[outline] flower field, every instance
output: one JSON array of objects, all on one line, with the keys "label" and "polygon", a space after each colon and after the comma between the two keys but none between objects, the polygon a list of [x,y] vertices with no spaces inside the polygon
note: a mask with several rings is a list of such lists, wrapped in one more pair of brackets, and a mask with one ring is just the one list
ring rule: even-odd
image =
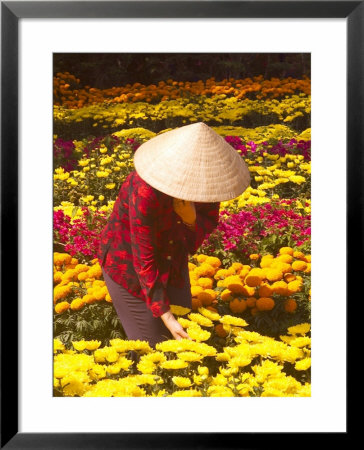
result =
[{"label": "flower field", "polygon": [[[56,73],[54,80],[54,276],[54,396],[244,396],[265,397],[310,396],[311,341],[310,337],[311,307],[311,201],[310,80],[280,79],[249,78],[182,82],[171,80],[149,85],[136,83],[104,90],[82,85],[81,80],[68,73]],[[172,311],[193,340],[165,341],[153,349],[145,342],[127,340],[113,306],[96,257],[99,235],[107,220],[122,182],[133,168],[133,154],[140,144],[157,134],[196,121],[204,121],[224,138],[244,159],[251,173],[251,185],[240,197],[221,203],[219,224],[189,261],[192,301],[192,310],[172,305]]]}]

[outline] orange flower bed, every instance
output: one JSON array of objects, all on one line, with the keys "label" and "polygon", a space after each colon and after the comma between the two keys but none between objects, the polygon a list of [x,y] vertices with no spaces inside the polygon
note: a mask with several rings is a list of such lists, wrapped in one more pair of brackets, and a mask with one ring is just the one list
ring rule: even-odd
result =
[{"label": "orange flower bed", "polygon": [[224,95],[240,99],[254,94],[256,99],[279,98],[297,93],[311,94],[311,80],[306,77],[302,80],[289,77],[282,79],[276,78],[264,79],[262,75],[250,78],[240,79],[229,78],[217,82],[213,76],[205,81],[189,82],[171,80],[161,81],[156,84],[144,85],[138,82],[108,89],[99,89],[88,86],[81,86],[81,80],[68,72],[62,73],[58,72],[54,78],[53,86],[54,100],[54,105],[72,109],[80,108],[86,105],[105,102],[112,103],[125,103],[142,102],[153,103],[185,97],[203,95],[207,96]]}]

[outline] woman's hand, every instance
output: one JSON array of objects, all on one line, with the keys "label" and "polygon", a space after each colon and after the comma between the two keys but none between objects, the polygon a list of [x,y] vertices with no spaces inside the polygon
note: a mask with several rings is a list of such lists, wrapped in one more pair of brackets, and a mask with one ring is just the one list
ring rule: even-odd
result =
[{"label": "woman's hand", "polygon": [[161,318],[168,329],[176,340],[180,340],[184,338],[192,340],[192,339],[184,330],[182,326],[175,318],[171,311],[169,310],[161,316]]},{"label": "woman's hand", "polygon": [[196,219],[196,211],[194,202],[187,201],[175,198],[173,198],[173,207],[175,212],[181,217],[182,221],[188,224],[192,225],[195,223]]}]

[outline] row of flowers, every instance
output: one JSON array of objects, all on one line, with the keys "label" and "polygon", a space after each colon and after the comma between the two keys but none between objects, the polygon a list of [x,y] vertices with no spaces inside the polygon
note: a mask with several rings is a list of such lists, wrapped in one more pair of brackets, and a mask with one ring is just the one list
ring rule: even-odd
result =
[{"label": "row of flowers", "polygon": [[[67,349],[60,340],[54,339],[54,393],[59,396],[114,397],[120,396],[227,397],[239,396],[246,397],[308,397],[311,392],[310,377],[311,353],[310,324],[304,323],[288,328],[287,333],[276,339],[245,330],[246,321],[229,315],[221,316],[201,307],[201,314],[189,314],[190,320],[180,316],[178,320],[194,338],[193,340],[184,339],[180,341],[170,340],[157,344],[154,350],[146,342],[118,339],[112,339],[107,346],[100,347],[101,341],[89,340],[72,341],[72,348]],[[200,340],[203,335],[200,325],[194,320],[196,315],[209,320],[209,316],[229,333],[229,340],[223,348],[217,348]]]},{"label": "row of flowers", "polygon": [[[227,207],[232,203],[238,203],[239,207],[254,204],[262,204],[268,202],[273,198],[296,198],[300,197],[310,199],[310,142],[304,141],[291,140],[287,143],[280,142],[275,145],[271,145],[266,141],[260,144],[250,142],[243,144],[242,140],[237,137],[227,137],[226,139],[245,160],[252,175],[252,182],[246,191],[240,196],[230,202],[224,202],[222,206]],[[78,152],[81,156],[77,161],[78,168],[68,171],[61,167],[55,168],[54,179],[54,204],[59,205],[63,202],[68,201],[78,206],[87,205],[107,205],[109,201],[113,201],[123,181],[134,167],[133,160],[133,152],[138,146],[135,141],[120,144],[117,140],[109,138],[109,146],[103,142],[93,147],[88,146],[83,143],[77,144]],[[77,151],[70,145],[64,147],[67,153]],[[55,147],[59,148],[60,144],[57,139]],[[99,193],[95,199],[95,192]]]},{"label": "row of flowers", "polygon": [[161,81],[156,84],[144,85],[140,83],[128,84],[124,86],[113,87],[108,89],[99,89],[88,86],[82,87],[81,80],[68,72],[62,73],[58,72],[53,80],[54,105],[61,105],[69,109],[80,108],[88,104],[107,102],[114,103],[130,103],[137,102],[158,103],[165,100],[204,95],[208,96],[223,95],[239,99],[244,98],[254,98],[259,99],[276,98],[299,93],[310,95],[311,89],[311,83],[309,78],[297,79],[290,77],[281,79],[277,78],[265,79],[262,75],[251,78],[237,79],[232,78],[216,81],[213,76],[205,81],[200,80],[195,82],[175,81],[171,79],[165,81]]},{"label": "row of flowers", "polygon": [[[217,227],[207,238],[201,246],[203,253],[218,256],[225,265],[236,261],[244,264],[249,262],[249,255],[255,253],[276,253],[282,245],[289,245],[295,247],[303,247],[306,251],[310,251],[311,219],[309,202],[303,203],[298,199],[286,200],[273,200],[263,205],[247,206],[242,211],[236,204],[231,204],[229,209],[225,207],[221,207],[219,222]],[[55,207],[53,222],[54,240],[56,246],[60,249],[85,262],[95,258],[100,234],[112,210],[113,202],[109,202],[109,206],[104,206],[99,209],[94,205],[79,207],[64,201],[64,206]]]},{"label": "row of flowers", "polygon": [[[156,136],[157,134],[143,128],[124,130],[123,133],[118,132],[104,137],[88,138],[79,141],[75,140],[65,140],[54,135],[53,151],[54,161],[54,168],[62,167],[66,172],[77,168],[78,162],[82,157],[90,158],[90,152],[100,149],[104,153],[112,154],[114,152],[123,149],[128,153],[134,153],[143,142]],[[305,161],[311,161],[311,152],[310,129],[306,130],[303,134],[295,138],[289,138],[284,132],[279,140],[273,137],[275,126],[268,128],[267,127],[252,129],[242,132],[242,137],[236,134],[237,130],[230,126],[228,130],[224,130],[219,127],[212,127],[217,132],[234,148],[243,156],[247,156],[249,152],[254,153],[258,156],[265,154],[284,156],[288,154],[302,155]],[[250,136],[254,136],[256,140],[250,139]],[[233,135],[228,134],[227,132],[233,132]],[[169,130],[163,130],[164,133]]]},{"label": "row of flowers", "polygon": [[54,106],[54,129],[64,131],[67,125],[73,126],[72,131],[87,129],[88,133],[104,129],[114,131],[121,128],[140,127],[155,129],[156,125],[160,128],[169,128],[200,121],[213,125],[223,124],[228,125],[243,125],[247,127],[255,127],[259,125],[269,125],[273,124],[292,125],[296,120],[301,121],[307,126],[311,111],[311,97],[301,93],[281,100],[240,100],[235,97],[218,96],[212,97],[200,96],[193,99],[179,98],[172,100],[165,100],[155,104],[141,102],[121,104],[100,104],[88,105],[78,109],[68,109],[58,106]]},{"label": "row of flowers", "polygon": [[[212,313],[227,314],[233,313],[241,317],[252,321],[252,326],[264,320],[271,332],[277,327],[273,324],[280,321],[280,327],[288,321],[309,320],[311,256],[289,247],[281,247],[277,255],[267,254],[253,254],[249,255],[250,265],[236,262],[224,269],[219,258],[201,253],[192,256],[189,263],[189,276],[191,285],[192,309],[197,312],[202,307],[210,308]],[[54,257],[54,310],[56,315],[66,314],[67,318],[73,313],[93,304],[105,301],[111,304],[112,300],[102,276],[102,271],[96,259],[92,260],[91,264],[83,264],[69,254],[55,252]],[[199,325],[207,327],[213,326],[212,322],[204,318],[202,322],[195,318]],[[227,335],[217,328],[216,333],[223,338]],[[206,340],[210,338],[211,334],[205,332]]]}]

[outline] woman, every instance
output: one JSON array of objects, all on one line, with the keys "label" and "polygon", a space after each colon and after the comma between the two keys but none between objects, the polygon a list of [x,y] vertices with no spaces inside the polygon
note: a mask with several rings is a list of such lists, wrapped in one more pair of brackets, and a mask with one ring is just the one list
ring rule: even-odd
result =
[{"label": "woman", "polygon": [[157,342],[173,338],[180,339],[190,338],[170,311],[170,304],[191,308],[191,290],[188,267],[188,254],[194,254],[206,237],[217,227],[220,202],[237,197],[246,189],[250,182],[249,170],[240,156],[227,142],[204,123],[199,122],[172,130],[158,135],[141,145],[134,154],[134,170],[128,175],[121,188],[108,223],[102,232],[98,256],[106,284],[114,306],[128,339],[146,340],[153,348]]}]

